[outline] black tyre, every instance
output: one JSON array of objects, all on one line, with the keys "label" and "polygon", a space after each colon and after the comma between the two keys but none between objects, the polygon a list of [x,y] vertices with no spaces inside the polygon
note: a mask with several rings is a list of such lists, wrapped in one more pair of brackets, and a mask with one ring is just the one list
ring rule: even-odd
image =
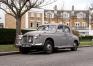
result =
[{"label": "black tyre", "polygon": [[53,45],[52,41],[48,40],[45,42],[44,49],[45,53],[50,54],[53,52]]},{"label": "black tyre", "polygon": [[55,48],[54,47],[53,52],[58,52],[58,48]]},{"label": "black tyre", "polygon": [[74,42],[73,47],[72,46],[71,51],[77,51],[78,45],[78,43],[76,42]]},{"label": "black tyre", "polygon": [[29,48],[21,47],[19,49],[20,53],[25,54],[29,53],[30,49]]}]

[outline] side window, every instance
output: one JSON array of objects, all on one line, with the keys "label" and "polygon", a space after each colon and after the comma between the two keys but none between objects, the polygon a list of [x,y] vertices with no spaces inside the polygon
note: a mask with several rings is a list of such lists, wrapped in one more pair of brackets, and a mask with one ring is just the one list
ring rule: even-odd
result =
[{"label": "side window", "polygon": [[70,33],[70,28],[66,26],[65,27],[64,31],[67,33]]},{"label": "side window", "polygon": [[61,25],[58,26],[58,31],[63,31],[63,26]]},{"label": "side window", "polygon": [[33,27],[33,23],[30,23],[30,27]]}]

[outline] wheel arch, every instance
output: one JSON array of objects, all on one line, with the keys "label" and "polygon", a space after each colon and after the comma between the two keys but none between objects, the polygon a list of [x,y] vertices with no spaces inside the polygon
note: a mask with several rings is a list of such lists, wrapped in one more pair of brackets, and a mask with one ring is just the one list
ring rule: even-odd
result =
[{"label": "wheel arch", "polygon": [[78,40],[74,40],[74,43],[77,43],[77,46],[79,46],[79,44]]},{"label": "wheel arch", "polygon": [[54,42],[53,38],[47,37],[49,38],[46,38],[45,42],[48,40],[52,41],[53,48],[54,46]]}]

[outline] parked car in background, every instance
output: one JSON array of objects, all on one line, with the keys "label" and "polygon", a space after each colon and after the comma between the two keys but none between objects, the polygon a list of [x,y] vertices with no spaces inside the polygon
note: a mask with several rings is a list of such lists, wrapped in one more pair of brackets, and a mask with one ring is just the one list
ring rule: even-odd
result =
[{"label": "parked car in background", "polygon": [[35,31],[28,32],[26,33],[22,36],[21,37],[19,41],[16,45],[19,49],[20,52],[23,53],[27,53],[31,50],[42,50],[46,52],[47,53],[51,53],[55,50],[54,49],[62,48],[61,49],[69,48],[73,51],[76,51],[79,45],[79,38],[72,33],[72,31],[68,26],[60,24],[56,25],[48,24],[49,25],[45,25],[39,26],[37,30]]}]

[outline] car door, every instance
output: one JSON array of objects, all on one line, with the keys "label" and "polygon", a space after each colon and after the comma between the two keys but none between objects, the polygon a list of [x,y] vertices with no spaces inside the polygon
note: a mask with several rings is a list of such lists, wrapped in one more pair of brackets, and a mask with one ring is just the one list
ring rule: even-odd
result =
[{"label": "car door", "polygon": [[68,26],[64,26],[64,30],[66,39],[66,46],[71,46],[73,44],[73,40],[71,31],[69,27]]},{"label": "car door", "polygon": [[57,30],[56,34],[58,38],[57,39],[58,46],[60,46],[60,47],[65,45],[67,43],[65,42],[66,40],[65,34],[63,28],[65,27],[63,25],[59,25],[57,29]]}]

